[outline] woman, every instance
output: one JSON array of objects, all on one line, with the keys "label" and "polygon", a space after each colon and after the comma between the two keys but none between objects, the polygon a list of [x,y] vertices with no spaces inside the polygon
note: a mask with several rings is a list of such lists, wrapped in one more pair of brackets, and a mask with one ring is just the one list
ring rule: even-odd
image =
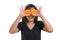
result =
[{"label": "woman", "polygon": [[[50,33],[53,32],[53,29],[49,23],[42,14],[41,12],[41,8],[40,6],[38,10],[37,7],[36,7],[32,4],[28,4],[25,8],[24,10],[22,6],[22,10],[20,7],[20,11],[21,11],[18,17],[12,25],[9,31],[12,35],[13,34],[20,31],[21,29],[21,38],[22,36],[21,40],[41,40],[41,30],[43,30]],[[26,15],[25,12],[28,8],[29,9],[31,13],[29,14],[31,15]],[[33,15],[31,11],[33,10],[34,8],[36,11],[36,15]],[[39,16],[42,20],[43,21],[38,21],[37,19]],[[21,18],[22,20],[22,22],[18,22],[20,21]]]}]

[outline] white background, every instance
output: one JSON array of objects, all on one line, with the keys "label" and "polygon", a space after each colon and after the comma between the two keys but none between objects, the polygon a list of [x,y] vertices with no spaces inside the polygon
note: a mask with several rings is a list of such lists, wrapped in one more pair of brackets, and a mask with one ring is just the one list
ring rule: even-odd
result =
[{"label": "white background", "polygon": [[60,12],[60,1],[58,0],[0,0],[0,40],[21,40],[21,32],[15,33],[16,34],[11,34],[9,33],[9,29],[10,27],[18,16],[20,11],[19,10],[19,6],[23,5],[24,6],[30,3],[31,3],[38,6],[41,5],[43,7],[42,12],[42,13],[52,26],[54,30],[53,33],[49,33],[42,31],[42,34],[41,39],[44,40],[60,40],[60,14],[59,16]]}]

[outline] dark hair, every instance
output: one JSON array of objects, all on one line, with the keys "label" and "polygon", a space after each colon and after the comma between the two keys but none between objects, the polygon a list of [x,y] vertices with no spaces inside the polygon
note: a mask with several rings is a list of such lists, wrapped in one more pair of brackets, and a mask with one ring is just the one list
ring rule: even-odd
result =
[{"label": "dark hair", "polygon": [[[33,4],[29,4],[24,8],[26,9],[24,10],[33,8],[37,10],[37,9]],[[26,16],[25,15],[22,19],[22,21],[27,22],[28,22],[28,20]],[[36,16],[35,15],[34,23],[37,21],[38,17]]]}]

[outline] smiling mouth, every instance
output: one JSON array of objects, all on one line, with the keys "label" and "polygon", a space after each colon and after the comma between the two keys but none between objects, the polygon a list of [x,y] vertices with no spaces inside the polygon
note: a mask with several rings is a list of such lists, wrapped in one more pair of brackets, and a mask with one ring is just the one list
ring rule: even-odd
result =
[{"label": "smiling mouth", "polygon": [[35,16],[32,15],[28,16],[30,19],[35,18],[33,17]]}]

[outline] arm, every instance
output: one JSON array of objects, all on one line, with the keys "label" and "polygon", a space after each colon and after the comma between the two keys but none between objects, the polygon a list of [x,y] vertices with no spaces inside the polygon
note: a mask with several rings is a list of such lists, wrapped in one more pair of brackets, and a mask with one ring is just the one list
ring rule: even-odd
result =
[{"label": "arm", "polygon": [[20,8],[21,13],[19,15],[15,21],[10,28],[9,33],[13,34],[14,33],[18,32],[18,28],[17,27],[19,22],[21,18],[25,16],[23,7],[22,5],[22,9]]},{"label": "arm", "polygon": [[52,33],[50,32],[53,32],[53,28],[52,27],[49,23],[45,18],[43,15],[40,15],[41,20],[42,19],[45,26],[43,28],[44,31]]},{"label": "arm", "polygon": [[50,33],[53,32],[53,28],[52,27],[42,14],[41,11],[42,7],[40,6],[38,10],[37,16],[39,16],[42,20],[44,24],[43,30]]},{"label": "arm", "polygon": [[12,34],[17,32],[18,30],[17,26],[21,18],[20,14],[17,19],[15,21],[10,28],[9,33],[11,33]]}]

